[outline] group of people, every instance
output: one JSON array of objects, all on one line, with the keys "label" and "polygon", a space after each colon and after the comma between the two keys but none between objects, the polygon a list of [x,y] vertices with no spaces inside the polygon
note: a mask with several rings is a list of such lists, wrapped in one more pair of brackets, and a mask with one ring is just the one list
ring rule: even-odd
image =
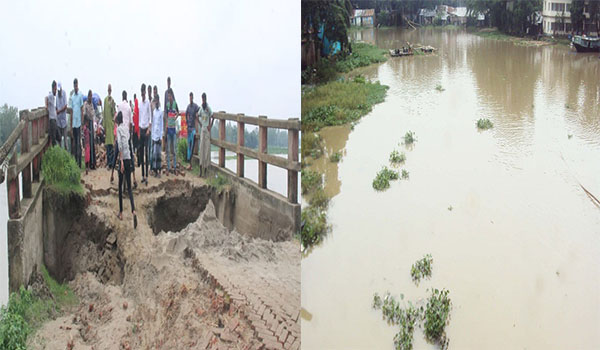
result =
[{"label": "group of people", "polygon": [[[122,101],[117,104],[113,98],[111,84],[108,85],[108,93],[103,102],[89,90],[87,96],[80,94],[77,78],[73,82],[73,89],[68,100],[60,82],[52,81],[52,90],[44,100],[49,116],[49,141],[52,146],[59,145],[67,149],[67,138],[71,139],[70,145],[71,153],[80,167],[82,162],[82,147],[86,171],[96,168],[96,138],[104,132],[104,140],[106,151],[107,168],[111,170],[110,181],[114,182],[114,169],[118,171],[119,207],[118,218],[122,219],[122,203],[123,189],[125,185],[130,199],[135,229],[137,223],[132,188],[131,177],[133,173],[133,190],[137,187],[135,164],[141,168],[142,182],[148,185],[148,179],[151,171],[153,176],[160,178],[162,172],[161,155],[164,142],[167,164],[166,175],[176,174],[177,120],[179,112],[169,76],[164,97],[164,107],[162,107],[157,86],[141,84],[141,102],[134,93],[134,101],[128,101],[126,91],[122,91]],[[212,111],[206,100],[206,94],[202,93],[202,103],[200,107],[193,101],[193,92],[189,93],[190,102],[186,110],[186,119],[188,138],[187,161],[191,163],[195,142],[196,133],[200,134],[200,143],[198,151],[200,162],[200,176],[206,176],[210,163],[210,132],[213,122]],[[103,106],[102,114],[97,113],[98,105]],[[71,116],[67,129],[67,111]]]}]

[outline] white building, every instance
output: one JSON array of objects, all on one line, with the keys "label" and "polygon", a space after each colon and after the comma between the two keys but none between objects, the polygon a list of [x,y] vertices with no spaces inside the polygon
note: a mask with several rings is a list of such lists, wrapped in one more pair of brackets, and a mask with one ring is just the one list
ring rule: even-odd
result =
[{"label": "white building", "polygon": [[[572,28],[570,8],[572,0],[544,0],[542,13],[543,19],[543,30],[544,34],[555,35],[563,35],[572,33],[573,27]],[[595,34],[595,27],[588,22],[590,17],[587,11],[587,5],[588,1],[585,1],[584,14],[586,19],[584,25],[584,30],[589,34]],[[594,2],[598,0],[590,0]]]}]

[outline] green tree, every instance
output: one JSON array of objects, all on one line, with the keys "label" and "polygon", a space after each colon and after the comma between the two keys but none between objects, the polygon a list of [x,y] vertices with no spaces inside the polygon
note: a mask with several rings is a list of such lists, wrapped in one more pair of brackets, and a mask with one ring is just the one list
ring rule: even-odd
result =
[{"label": "green tree", "polygon": [[588,10],[590,17],[590,21],[595,24],[595,28],[591,29],[586,28],[586,31],[591,32],[591,31],[595,31],[598,33],[600,30],[600,1],[594,0],[588,2]]},{"label": "green tree", "polygon": [[570,7],[571,21],[573,29],[577,32],[583,31],[583,26],[585,19],[584,14],[585,0],[573,0]]},{"label": "green tree", "polygon": [[352,12],[352,5],[349,0],[318,1],[310,0],[301,0],[301,20],[303,29],[308,29],[311,25],[315,31],[318,31],[320,24],[324,24],[324,33],[326,37],[333,41],[340,41],[343,52],[348,46],[348,39],[347,30],[350,25],[350,16]]},{"label": "green tree", "polygon": [[15,107],[9,106],[6,104],[0,107],[0,145],[4,144],[12,132],[18,124],[18,109]]}]

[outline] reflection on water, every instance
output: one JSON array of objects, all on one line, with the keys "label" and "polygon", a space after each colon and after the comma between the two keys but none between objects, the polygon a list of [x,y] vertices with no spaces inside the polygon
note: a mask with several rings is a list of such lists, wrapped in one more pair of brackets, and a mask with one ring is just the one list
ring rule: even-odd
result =
[{"label": "reflection on water", "polygon": [[0,184],[0,305],[4,305],[8,300],[8,259],[7,236],[8,205],[7,190],[6,183]]},{"label": "reflection on water", "polygon": [[[312,165],[326,174],[326,191],[333,196],[328,214],[333,229],[324,242],[302,260],[302,306],[313,315],[302,320],[302,349],[392,349],[396,328],[386,325],[379,312],[370,309],[373,292],[403,294],[411,301],[427,297],[426,288],[449,288],[453,306],[448,333],[451,349],[500,348],[588,349],[596,347],[600,326],[600,212],[579,186],[579,182],[599,198],[600,194],[600,61],[596,55],[578,54],[559,47],[527,47],[485,39],[460,31],[421,30],[415,31],[381,30],[362,34],[363,39],[371,37],[381,48],[396,48],[407,42],[436,46],[438,52],[431,56],[392,58],[385,63],[360,70],[361,74],[390,86],[385,103],[380,104],[351,131],[339,128],[323,130],[328,155],[342,149],[344,157],[338,165],[323,160]],[[394,148],[406,152],[410,180],[394,182],[389,190],[380,194],[371,188],[371,182]],[[434,259],[432,278],[415,287],[410,278],[410,266],[428,252]],[[416,132],[417,141],[412,151],[398,145],[407,130]],[[480,118],[490,118],[495,127],[479,133],[474,124]],[[414,349],[433,348],[417,330]],[[446,88],[442,93],[434,89],[438,84]]]}]

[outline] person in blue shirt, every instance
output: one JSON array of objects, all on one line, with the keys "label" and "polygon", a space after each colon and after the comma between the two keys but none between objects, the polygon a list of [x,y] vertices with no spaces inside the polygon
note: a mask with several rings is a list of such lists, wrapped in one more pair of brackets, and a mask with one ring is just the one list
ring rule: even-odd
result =
[{"label": "person in blue shirt", "polygon": [[74,88],[74,92],[72,96],[71,96],[69,109],[72,116],[70,126],[72,130],[74,142],[74,146],[72,150],[72,153],[79,167],[81,167],[81,160],[82,156],[81,145],[81,124],[83,112],[83,95],[79,92],[78,85],[78,80],[79,79],[75,78],[73,84]]}]

